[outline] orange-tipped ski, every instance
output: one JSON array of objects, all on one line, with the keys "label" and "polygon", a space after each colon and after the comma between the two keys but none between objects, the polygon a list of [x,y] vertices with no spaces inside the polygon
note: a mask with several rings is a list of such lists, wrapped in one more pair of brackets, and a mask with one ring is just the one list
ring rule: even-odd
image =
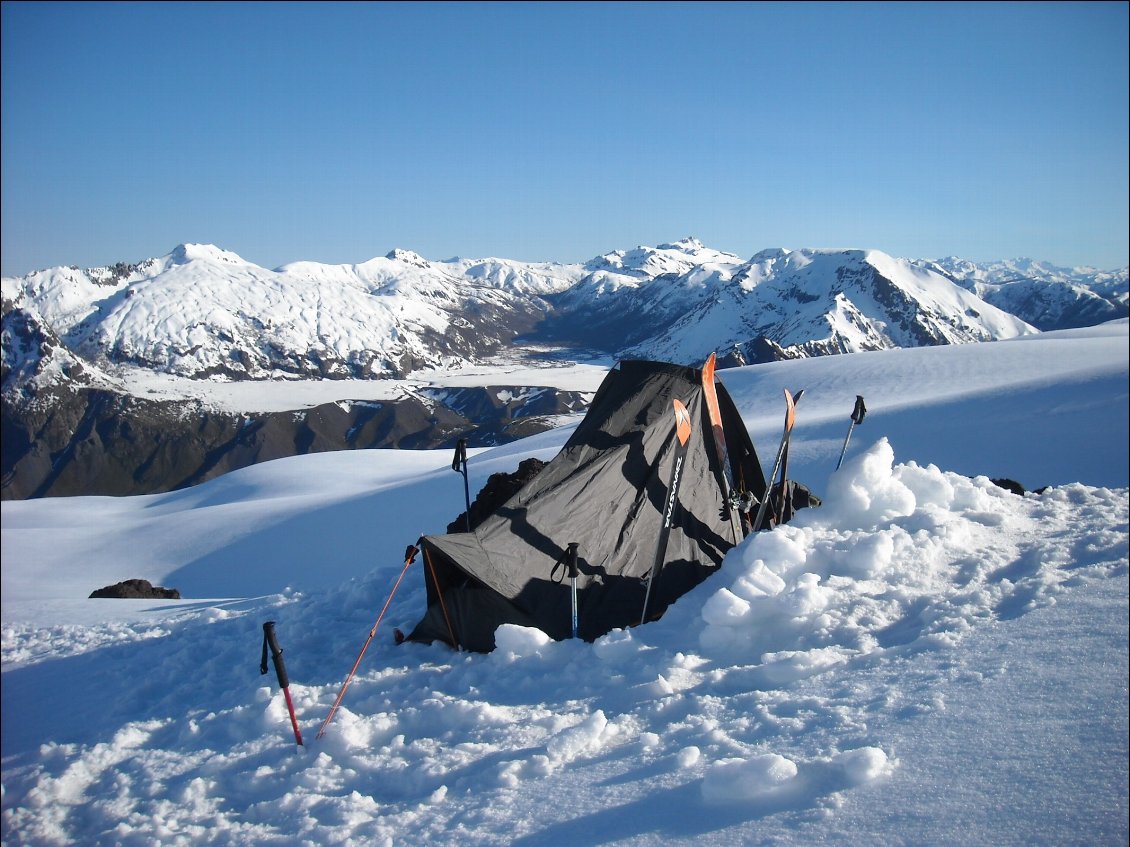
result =
[{"label": "orange-tipped ski", "polygon": [[652,586],[660,571],[664,560],[670,531],[678,506],[678,491],[688,444],[692,431],[692,421],[691,416],[685,405],[679,399],[673,399],[673,408],[675,419],[675,432],[677,442],[675,446],[675,459],[664,511],[664,519],[660,531],[655,558],[647,581],[647,585],[640,624],[646,623],[648,608]]},{"label": "orange-tipped ski", "polygon": [[794,395],[787,389],[783,389],[786,400],[786,413],[784,430],[771,474],[767,478],[770,487],[760,505],[756,519],[753,524],[753,531],[759,531],[770,501],[772,491],[771,486],[787,450],[792,430],[795,423],[795,408],[803,393],[803,388]]}]

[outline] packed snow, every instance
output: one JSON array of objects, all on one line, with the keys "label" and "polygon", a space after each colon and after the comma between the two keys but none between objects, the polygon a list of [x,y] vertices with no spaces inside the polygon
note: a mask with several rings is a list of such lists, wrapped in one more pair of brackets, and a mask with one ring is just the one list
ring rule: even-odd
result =
[{"label": "packed snow", "polygon": [[[782,388],[802,389],[789,473],[824,499],[783,527],[750,537],[729,553],[720,571],[676,603],[659,622],[611,633],[593,643],[551,640],[538,630],[504,626],[489,656],[394,641],[393,630],[413,627],[426,606],[421,564],[404,567],[403,550],[421,534],[438,532],[463,509],[463,485],[446,452],[364,451],[296,457],[258,465],[180,492],[131,498],[86,497],[2,503],[3,843],[15,845],[747,845],[1126,845],[1128,838],[1128,331],[1122,322],[1004,342],[838,356],[722,371],[766,466],[773,459],[783,420]],[[470,461],[472,490],[527,457],[552,458],[571,430],[568,426],[514,444],[476,451]],[[275,621],[303,745],[297,745],[275,671],[260,676],[263,623]],[[181,601],[89,600],[90,591],[132,577],[181,590]],[[358,672],[321,739],[316,736],[365,644]],[[866,396],[868,415],[852,432],[839,470],[856,393]],[[1029,490],[1018,496],[989,478],[1015,479]]]}]

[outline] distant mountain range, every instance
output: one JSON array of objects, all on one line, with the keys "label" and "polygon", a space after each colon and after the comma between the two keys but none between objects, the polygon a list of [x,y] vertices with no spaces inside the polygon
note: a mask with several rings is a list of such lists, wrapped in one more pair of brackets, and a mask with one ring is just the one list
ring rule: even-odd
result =
[{"label": "distant mountain range", "polygon": [[150,373],[202,383],[326,380],[402,380],[425,369],[458,370],[505,358],[511,361],[592,356],[659,359],[697,365],[715,351],[724,366],[901,347],[990,341],[1043,331],[1101,323],[1128,315],[1128,270],[1065,269],[1027,260],[981,264],[957,259],[903,260],[872,250],[772,249],[745,259],[687,240],[609,253],[582,264],[531,263],[500,259],[430,261],[403,249],[355,266],[297,262],[269,271],[215,246],[187,244],[160,258],[87,270],[62,266],[3,280],[3,497],[85,493],[123,494],[173,489],[264,459],[320,450],[381,446],[438,447],[463,437],[485,445],[553,426],[557,415],[582,410],[588,398],[582,393],[499,384],[441,391],[405,388],[400,397],[376,403],[331,404],[297,412],[240,414],[211,407],[201,396],[153,400],[128,389],[124,374]]}]

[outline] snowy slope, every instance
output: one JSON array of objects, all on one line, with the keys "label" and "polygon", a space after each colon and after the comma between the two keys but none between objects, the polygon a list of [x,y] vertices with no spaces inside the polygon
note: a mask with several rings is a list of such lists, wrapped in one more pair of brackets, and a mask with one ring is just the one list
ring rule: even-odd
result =
[{"label": "snowy slope", "polygon": [[[1125,323],[1001,342],[777,362],[723,373],[765,462],[780,435],[781,386],[806,387],[795,436],[794,474],[825,498],[786,527],[748,539],[729,554],[722,569],[651,625],[612,633],[594,644],[548,641],[535,630],[506,627],[488,657],[391,642],[391,628],[412,626],[425,606],[419,563],[407,570],[337,715],[320,740],[318,730],[398,577],[403,545],[443,525],[462,509],[462,486],[446,452],[365,451],[294,457],[239,471],[185,491],[137,498],[69,498],[2,503],[3,841],[31,845],[240,844],[623,845],[1125,844],[1130,834],[1127,806],[1128,336]],[[566,439],[567,428],[471,456],[472,486],[532,455],[549,459]],[[276,620],[305,746],[297,749],[276,679],[257,670],[263,623]],[[94,588],[128,576],[181,588],[187,600],[130,602],[82,599]],[[856,392],[868,396],[869,415],[855,431],[843,469],[833,473]],[[1000,489],[961,460],[1050,490],[1020,497]]]}]

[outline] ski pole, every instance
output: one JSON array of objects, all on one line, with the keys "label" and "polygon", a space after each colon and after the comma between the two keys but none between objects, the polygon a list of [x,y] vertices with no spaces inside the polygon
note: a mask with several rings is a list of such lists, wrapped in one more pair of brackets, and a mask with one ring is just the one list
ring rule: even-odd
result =
[{"label": "ski pole", "polygon": [[278,680],[284,696],[297,745],[303,747],[303,742],[289,691],[289,681],[282,655],[283,651],[279,645],[275,631],[275,621],[268,621],[263,624],[264,636],[261,665],[260,670],[264,675],[268,672],[267,655],[269,648]]},{"label": "ski pole", "polygon": [[471,532],[471,526],[469,486],[467,464],[467,440],[462,438],[457,441],[452,467],[453,470],[462,473],[464,483],[466,507],[465,517],[466,531]]},{"label": "ski pole", "polygon": [[786,400],[786,414],[783,433],[780,445],[776,455],[772,471],[768,477],[768,485],[770,489],[764,496],[760,505],[756,519],[753,524],[753,531],[759,531],[771,497],[771,489],[787,447],[789,438],[795,421],[795,406],[803,394],[803,388],[794,395],[790,393],[788,389],[783,389]]},{"label": "ski pole", "polygon": [[577,543],[569,543],[567,553],[567,561],[571,587],[572,609],[572,637],[577,639],[578,633],[578,601],[577,586],[578,570]]},{"label": "ski pole", "polygon": [[368,647],[375,635],[377,629],[405,573],[414,560],[419,549],[414,545],[408,545],[405,552],[405,563],[376,621],[371,629],[365,642],[334,703],[317,734],[316,739],[321,739],[337,711]]},{"label": "ski pole", "polygon": [[566,550],[557,561],[551,570],[551,580],[557,584],[560,580],[557,575],[558,569],[562,567],[562,576],[567,575],[570,580],[571,588],[571,604],[572,608],[571,627],[572,638],[577,638],[579,629],[579,611],[577,583],[579,573],[578,564],[578,543],[569,543]]},{"label": "ski pole", "polygon": [[854,408],[851,417],[851,423],[849,427],[835,471],[839,470],[845,455],[852,432],[854,428],[857,424],[861,424],[866,413],[863,395],[857,395]]}]

